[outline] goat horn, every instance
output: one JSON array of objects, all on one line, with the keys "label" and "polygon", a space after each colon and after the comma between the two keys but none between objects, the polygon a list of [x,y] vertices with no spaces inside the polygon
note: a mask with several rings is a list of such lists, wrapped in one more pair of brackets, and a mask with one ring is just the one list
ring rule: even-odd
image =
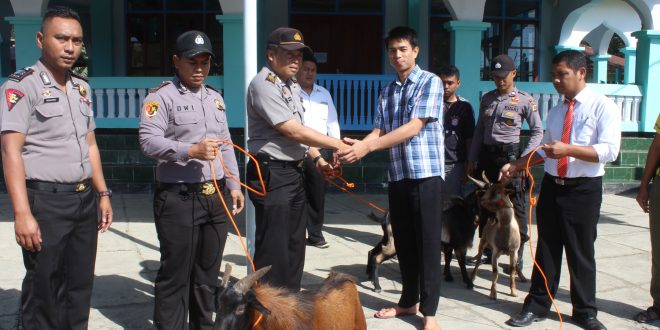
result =
[{"label": "goat horn", "polygon": [[474,178],[469,175],[467,175],[468,179],[469,179],[477,185],[478,187],[483,189],[486,185],[486,183],[481,181]]},{"label": "goat horn", "polygon": [[266,266],[248,275],[242,279],[237,282],[234,286],[235,290],[245,293],[251,288],[253,284],[266,274],[271,268],[273,266]]},{"label": "goat horn", "polygon": [[228,263],[226,263],[225,272],[224,272],[221,284],[222,287],[227,287],[230,277],[232,269],[232,266]]},{"label": "goat horn", "polygon": [[482,171],[482,177],[484,181],[486,184],[490,184],[490,180],[489,182],[487,175],[486,177],[485,171]]}]

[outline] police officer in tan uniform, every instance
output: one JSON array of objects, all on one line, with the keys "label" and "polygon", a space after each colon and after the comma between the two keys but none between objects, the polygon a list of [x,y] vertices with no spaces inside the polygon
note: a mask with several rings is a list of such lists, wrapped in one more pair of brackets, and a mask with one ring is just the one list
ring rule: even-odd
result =
[{"label": "police officer in tan uniform", "polygon": [[[484,170],[490,182],[498,182],[500,168],[505,164],[529,153],[539,144],[543,135],[543,128],[535,99],[529,94],[516,88],[514,82],[516,71],[513,59],[507,55],[498,55],[491,61],[491,71],[496,89],[485,94],[481,99],[479,116],[471,145],[468,161],[468,173],[479,178]],[[510,199],[514,205],[515,215],[520,228],[522,242],[526,242],[528,238],[528,233],[525,191],[527,180],[520,172],[515,178],[511,180],[514,192]],[[525,148],[520,152],[519,142],[523,120],[527,121],[531,134],[530,139]],[[488,219],[488,214],[481,214],[480,219],[480,235]],[[522,269],[522,253],[524,245],[519,250],[519,265]],[[485,253],[483,263],[490,263],[490,253]]]},{"label": "police officer in tan uniform", "polygon": [[[303,109],[300,88],[294,78],[302,63],[303,51],[312,52],[304,43],[302,32],[291,28],[278,28],[271,33],[268,39],[267,54],[267,63],[251,82],[247,92],[248,134],[248,147],[250,152],[256,156],[266,184],[267,196],[261,196],[250,192],[250,199],[254,205],[256,226],[254,262],[257,269],[272,264],[271,270],[261,279],[273,286],[285,287],[293,291],[299,291],[304,264],[305,248],[305,224],[303,213],[306,201],[302,173],[302,162],[309,146],[321,148],[338,149],[347,147],[341,140],[321,134],[303,125]],[[257,190],[261,190],[255,162],[249,161],[246,175],[248,184]]]},{"label": "police officer in tan uniform", "polygon": [[106,187],[94,132],[95,126],[91,101],[91,91],[86,79],[70,71],[81,53],[83,34],[78,14],[66,7],[54,7],[45,12],[40,31],[35,36],[43,54],[37,63],[16,72],[0,87],[0,119],[3,170],[14,213],[16,242],[22,247],[23,259],[26,271],[21,294],[21,307],[22,329],[87,329],[94,273],[98,231],[106,231],[112,222],[111,193]]},{"label": "police officer in tan uniform", "polygon": [[[242,210],[244,199],[238,182],[228,179],[229,175],[239,179],[239,173],[233,147],[221,141],[231,141],[226,114],[227,110],[221,94],[203,81],[209,73],[213,53],[211,42],[203,32],[189,31],[178,36],[173,61],[177,74],[173,79],[162,84],[145,98],[140,120],[139,139],[143,154],[157,159],[156,177],[157,183],[153,206],[156,228],[160,242],[161,266],[155,281],[154,325],[159,329],[183,329],[189,316],[190,329],[210,329],[214,326],[212,316],[215,309],[214,296],[208,288],[216,286],[219,270],[227,235],[228,216],[216,191],[214,178],[234,215]],[[225,173],[219,160],[209,163],[216,158],[215,147],[230,173]],[[214,165],[215,177],[211,176]]]}]

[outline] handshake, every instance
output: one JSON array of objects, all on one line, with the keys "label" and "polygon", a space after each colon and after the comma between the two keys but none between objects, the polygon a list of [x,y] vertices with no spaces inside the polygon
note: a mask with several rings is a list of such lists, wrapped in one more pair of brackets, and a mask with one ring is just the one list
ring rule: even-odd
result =
[{"label": "handshake", "polygon": [[343,163],[352,163],[358,161],[369,153],[375,150],[371,142],[375,140],[359,140],[345,137],[340,140],[341,143],[337,143],[335,146],[336,150],[336,159]]}]

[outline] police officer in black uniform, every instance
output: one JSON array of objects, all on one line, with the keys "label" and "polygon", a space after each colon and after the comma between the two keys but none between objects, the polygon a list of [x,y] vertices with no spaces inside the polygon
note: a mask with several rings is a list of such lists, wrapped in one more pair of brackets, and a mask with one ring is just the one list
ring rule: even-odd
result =
[{"label": "police officer in black uniform", "polygon": [[[520,157],[529,154],[540,142],[543,135],[542,124],[534,97],[527,93],[516,88],[514,82],[516,71],[513,59],[507,55],[498,55],[491,61],[491,71],[496,88],[483,96],[480,105],[480,112],[473,138],[469,155],[467,172],[479,179],[484,171],[490,182],[498,182],[499,172],[502,166]],[[525,189],[527,185],[527,178],[520,173],[510,181],[515,192],[511,197],[521,234],[521,243],[528,240],[527,212],[526,208]],[[521,129],[523,120],[527,121],[531,134],[530,139],[522,153],[519,146]],[[485,210],[480,216],[480,235],[490,215]],[[524,245],[520,246],[518,262],[522,270],[522,253]],[[490,253],[484,253],[483,263],[490,263]]]},{"label": "police officer in black uniform", "polygon": [[217,285],[218,274],[227,235],[228,216],[217,193],[214,178],[234,215],[242,210],[244,199],[238,182],[228,180],[220,161],[209,162],[216,158],[216,146],[232,177],[239,178],[238,169],[233,147],[221,141],[230,141],[225,104],[219,92],[203,82],[208,75],[213,55],[211,41],[202,31],[188,31],[178,37],[173,61],[177,74],[172,80],[165,82],[145,98],[140,123],[140,144],[145,155],[158,159],[156,171],[157,183],[153,207],[161,254],[161,266],[155,281],[154,325],[158,329],[184,329],[189,314],[190,329],[211,329],[213,325],[212,315],[215,310],[214,296],[208,288]]},{"label": "police officer in black uniform", "polygon": [[0,103],[2,158],[5,180],[14,212],[16,242],[21,246],[26,272],[22,287],[20,308],[23,329],[87,329],[93,283],[98,231],[106,231],[112,222],[111,192],[107,189],[102,171],[100,156],[94,133],[95,126],[91,104],[91,92],[86,79],[70,71],[81,53],[83,34],[78,14],[66,7],[55,7],[48,10],[43,17],[41,29],[36,35],[37,43],[43,52],[38,62],[11,75],[0,89]]}]

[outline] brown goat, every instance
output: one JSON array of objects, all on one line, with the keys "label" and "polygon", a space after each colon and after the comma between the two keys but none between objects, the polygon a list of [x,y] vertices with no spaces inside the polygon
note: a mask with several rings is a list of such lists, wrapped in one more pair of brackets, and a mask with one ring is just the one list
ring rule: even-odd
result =
[{"label": "brown goat", "polygon": [[[271,287],[267,284],[255,285],[256,281],[268,272],[271,267],[264,267],[240,280],[232,287],[227,286],[231,267],[228,263],[217,297],[218,308],[214,329],[218,330],[231,329],[304,329],[366,329],[366,322],[355,284],[355,279],[349,275],[333,272],[325,279],[319,290],[294,294],[284,289]],[[257,322],[260,316],[261,320]]]},{"label": "brown goat", "polygon": [[482,252],[488,245],[492,250],[492,258],[491,262],[493,274],[490,296],[491,299],[497,299],[496,285],[499,276],[498,272],[497,261],[500,255],[505,254],[510,256],[510,265],[516,265],[511,267],[510,280],[511,295],[515,297],[517,294],[515,279],[517,273],[522,283],[527,281],[517,263],[519,249],[521,244],[519,227],[514,214],[513,205],[508,195],[509,193],[504,184],[500,183],[491,184],[483,172],[482,175],[484,181],[479,181],[469,176],[467,177],[481,188],[487,187],[486,192],[481,199],[481,206],[495,213],[495,218],[489,219],[483,231],[479,245],[476,264],[471,275],[473,281],[481,261]]}]

